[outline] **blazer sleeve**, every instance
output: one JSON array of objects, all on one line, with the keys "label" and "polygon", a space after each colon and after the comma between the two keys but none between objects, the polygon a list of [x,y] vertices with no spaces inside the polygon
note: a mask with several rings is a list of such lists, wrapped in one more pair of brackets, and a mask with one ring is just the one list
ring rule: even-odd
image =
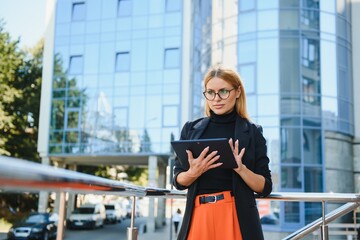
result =
[{"label": "blazer sleeve", "polygon": [[[177,179],[178,174],[179,174],[182,172],[187,171],[187,169],[183,168],[178,158],[176,156],[173,171],[173,181],[172,181],[175,188],[179,190],[184,190],[188,188],[188,186],[184,186],[178,183],[176,179]],[[189,132],[191,127],[191,123],[189,122],[187,122],[183,127],[180,136],[180,140],[184,140],[188,139]]]},{"label": "blazer sleeve", "polygon": [[267,149],[266,140],[263,135],[261,126],[256,126],[255,133],[255,159],[256,161],[255,166],[255,170],[254,172],[261,175],[265,178],[265,183],[264,188],[262,192],[257,192],[257,195],[258,193],[260,197],[265,197],[269,195],[271,193],[272,189],[272,185],[271,172],[269,168],[269,163],[270,161],[267,155]]}]

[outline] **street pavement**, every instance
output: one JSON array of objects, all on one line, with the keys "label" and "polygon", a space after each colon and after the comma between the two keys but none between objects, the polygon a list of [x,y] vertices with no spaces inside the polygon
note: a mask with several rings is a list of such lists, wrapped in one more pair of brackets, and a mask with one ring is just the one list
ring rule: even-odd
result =
[{"label": "street pavement", "polygon": [[[127,228],[130,227],[130,219],[127,219],[117,224],[107,224],[102,228],[91,230],[71,230],[65,229],[64,240],[117,240],[115,239],[123,240],[127,240]],[[170,219],[167,219],[166,224],[154,232],[149,232],[145,226],[147,220],[145,217],[135,218],[135,226],[138,230],[138,240],[147,240],[151,239],[162,240],[175,240],[176,238],[174,233],[170,236],[171,225],[170,224]],[[6,240],[6,233],[0,233],[0,240]]]}]

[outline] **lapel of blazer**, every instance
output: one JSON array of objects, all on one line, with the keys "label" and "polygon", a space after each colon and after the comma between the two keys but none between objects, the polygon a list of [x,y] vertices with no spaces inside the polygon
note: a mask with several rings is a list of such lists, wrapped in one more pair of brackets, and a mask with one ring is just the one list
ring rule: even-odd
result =
[{"label": "lapel of blazer", "polygon": [[239,141],[239,149],[240,151],[243,147],[244,148],[246,149],[249,143],[250,137],[249,126],[248,121],[238,116],[236,120],[235,131],[235,140],[238,139]]},{"label": "lapel of blazer", "polygon": [[202,133],[203,133],[207,126],[210,120],[210,118],[208,117],[206,117],[194,125],[193,130],[190,134],[189,140],[190,139],[199,139]]}]

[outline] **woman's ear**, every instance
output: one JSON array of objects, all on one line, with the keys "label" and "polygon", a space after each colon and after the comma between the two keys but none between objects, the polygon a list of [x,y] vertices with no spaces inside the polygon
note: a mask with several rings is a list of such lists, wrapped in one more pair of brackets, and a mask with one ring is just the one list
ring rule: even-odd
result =
[{"label": "woman's ear", "polygon": [[239,86],[236,91],[236,98],[239,98],[241,95],[241,86]]}]

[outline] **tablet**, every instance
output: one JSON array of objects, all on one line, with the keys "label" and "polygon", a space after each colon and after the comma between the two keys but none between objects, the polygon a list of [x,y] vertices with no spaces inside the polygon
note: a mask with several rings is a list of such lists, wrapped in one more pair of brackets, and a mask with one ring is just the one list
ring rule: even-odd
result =
[{"label": "tablet", "polygon": [[219,168],[236,168],[238,167],[234,156],[230,146],[228,138],[215,138],[213,139],[205,139],[185,140],[181,140],[171,141],[171,144],[176,154],[182,165],[186,169],[190,168],[189,167],[188,159],[187,155],[186,150],[190,150],[192,153],[194,158],[198,157],[203,150],[209,145],[209,153],[217,150],[220,157],[218,161],[223,163]]}]

